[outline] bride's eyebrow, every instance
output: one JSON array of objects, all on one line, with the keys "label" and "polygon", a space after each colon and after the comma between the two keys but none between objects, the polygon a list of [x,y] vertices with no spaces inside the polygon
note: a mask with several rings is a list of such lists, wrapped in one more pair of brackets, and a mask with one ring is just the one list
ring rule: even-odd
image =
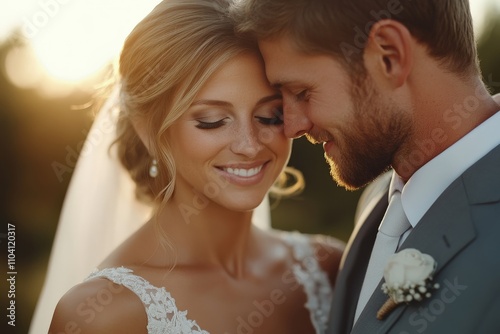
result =
[{"label": "bride's eyebrow", "polygon": [[192,105],[193,106],[203,105],[208,106],[229,107],[230,107],[234,106],[230,103],[226,101],[217,100],[213,100],[201,99],[203,100],[198,100],[193,102]]},{"label": "bride's eyebrow", "polygon": [[261,98],[257,103],[256,105],[258,106],[275,100],[282,100],[282,96],[281,93],[277,93],[275,94]]},{"label": "bride's eyebrow", "polygon": [[[226,108],[233,107],[233,104],[229,102],[220,100],[201,99],[201,100],[194,101],[191,106],[197,106],[201,105],[205,106],[209,106],[226,107]],[[272,95],[266,96],[257,101],[256,105],[258,106],[275,100],[281,100],[282,98],[281,93],[277,93]]]}]

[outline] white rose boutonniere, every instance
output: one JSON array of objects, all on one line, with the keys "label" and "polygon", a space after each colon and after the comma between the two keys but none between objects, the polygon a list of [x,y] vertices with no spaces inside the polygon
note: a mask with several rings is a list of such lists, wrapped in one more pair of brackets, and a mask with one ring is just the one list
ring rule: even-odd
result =
[{"label": "white rose boutonniere", "polygon": [[424,254],[415,249],[405,249],[391,256],[384,270],[384,277],[385,281],[382,286],[382,291],[390,297],[377,313],[377,319],[382,320],[401,303],[409,303],[413,301],[420,301],[431,296],[432,291],[439,288],[439,284],[432,282],[434,272],[437,266],[436,262],[430,255]]}]

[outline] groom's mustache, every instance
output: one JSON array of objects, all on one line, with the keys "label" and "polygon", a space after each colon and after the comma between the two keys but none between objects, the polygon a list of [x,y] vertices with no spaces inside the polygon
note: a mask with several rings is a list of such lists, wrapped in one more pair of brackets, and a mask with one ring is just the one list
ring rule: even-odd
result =
[{"label": "groom's mustache", "polygon": [[305,134],[305,135],[309,142],[313,144],[321,144],[325,142],[332,141],[334,140],[333,136],[332,136],[326,131],[312,131],[310,132]]}]

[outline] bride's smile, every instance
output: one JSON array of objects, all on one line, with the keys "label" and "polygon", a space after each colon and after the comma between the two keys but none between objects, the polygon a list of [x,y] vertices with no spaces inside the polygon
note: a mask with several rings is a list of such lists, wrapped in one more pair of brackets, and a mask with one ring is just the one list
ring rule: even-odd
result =
[{"label": "bride's smile", "polygon": [[216,166],[229,181],[237,184],[240,183],[243,185],[249,185],[260,181],[265,170],[265,167],[269,161],[262,162],[258,161],[258,162],[243,165],[241,164],[232,164],[229,166]]}]

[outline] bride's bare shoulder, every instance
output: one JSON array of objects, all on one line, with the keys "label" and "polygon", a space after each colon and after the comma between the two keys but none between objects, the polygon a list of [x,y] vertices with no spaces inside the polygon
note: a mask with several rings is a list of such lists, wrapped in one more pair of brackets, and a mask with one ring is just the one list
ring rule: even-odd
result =
[{"label": "bride's bare shoulder", "polygon": [[138,297],[131,291],[121,285],[118,285],[106,279],[100,278],[96,278],[84,282],[70,289],[60,300],[54,313],[49,332],[54,334],[59,333],[91,333],[95,334],[104,333],[147,333],[147,317],[142,303]]},{"label": "bride's bare shoulder", "polygon": [[344,241],[325,235],[308,235],[309,242],[314,251],[314,256],[323,270],[328,276],[331,286],[335,286],[336,279],[345,245]]},{"label": "bride's bare shoulder", "polygon": [[345,248],[345,243],[338,239],[330,236],[322,235],[312,235],[309,237],[312,245],[315,251],[315,256],[324,271],[327,272],[333,285],[335,281],[340,264],[343,252]]}]

